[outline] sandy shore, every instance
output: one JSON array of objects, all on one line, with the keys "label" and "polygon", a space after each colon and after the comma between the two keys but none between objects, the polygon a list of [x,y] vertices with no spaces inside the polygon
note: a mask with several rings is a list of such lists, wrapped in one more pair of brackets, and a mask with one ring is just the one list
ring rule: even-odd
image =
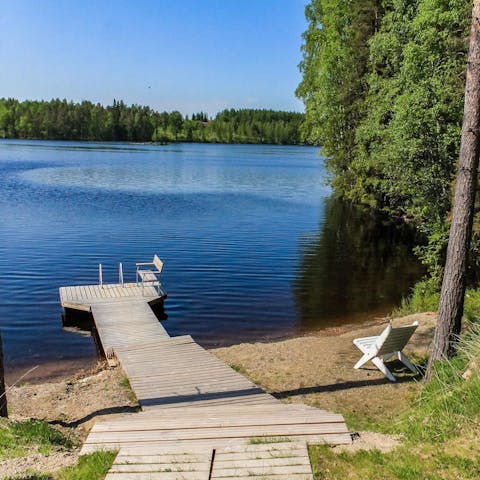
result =
[{"label": "sandy shore", "polygon": [[[351,368],[362,355],[352,343],[353,338],[379,334],[387,324],[386,319],[373,325],[317,332],[317,334],[273,343],[242,344],[226,348],[211,350],[215,355],[244,373],[255,382],[282,400],[289,402],[299,402],[350,415],[366,415],[370,417],[389,417],[391,410],[396,415],[410,392],[414,391],[417,385],[399,362],[394,362],[394,373],[398,378],[397,383],[391,383],[370,363],[358,370]],[[421,313],[393,320],[393,324],[409,324],[418,319],[420,325],[405,350],[406,354],[415,361],[423,361],[428,354],[433,336],[436,316],[434,313]],[[396,404],[396,408],[392,410],[391,404]]]}]

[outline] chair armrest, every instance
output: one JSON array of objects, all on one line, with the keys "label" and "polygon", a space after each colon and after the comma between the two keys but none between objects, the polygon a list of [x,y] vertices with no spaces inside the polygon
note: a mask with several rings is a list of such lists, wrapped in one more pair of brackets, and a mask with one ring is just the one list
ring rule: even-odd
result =
[{"label": "chair armrest", "polygon": [[361,347],[368,350],[374,346],[375,346],[375,343],[378,338],[378,336],[372,336],[370,337],[363,337],[354,339],[353,342],[356,346],[360,348]]},{"label": "chair armrest", "polygon": [[363,337],[357,338],[352,341],[355,343],[371,343],[369,342],[374,341],[380,336],[376,335],[378,336]]},{"label": "chair armrest", "polygon": [[138,263],[134,264],[138,267],[139,266],[151,266],[155,264],[151,262],[147,262],[149,263]]}]

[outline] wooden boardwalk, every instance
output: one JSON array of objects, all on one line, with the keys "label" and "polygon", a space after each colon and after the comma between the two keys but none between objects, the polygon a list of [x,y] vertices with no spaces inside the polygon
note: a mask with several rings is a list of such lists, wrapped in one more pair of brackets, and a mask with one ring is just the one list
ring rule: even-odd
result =
[{"label": "wooden boardwalk", "polygon": [[342,444],[351,443],[351,438],[342,416],[307,406],[282,403],[195,343],[190,336],[170,337],[148,305],[163,300],[164,293],[152,287],[133,284],[93,285],[59,288],[62,307],[91,312],[102,348],[110,362],[120,363],[142,408],[142,412],[95,424],[83,446],[82,453],[89,453],[101,449],[116,449],[119,453],[106,480],[134,480],[142,478],[165,480],[178,479],[190,480],[203,479],[313,479],[308,457],[307,444],[319,443]]},{"label": "wooden boardwalk", "polygon": [[277,480],[313,480],[306,442],[280,441],[267,444],[252,444],[238,445],[234,447],[224,447],[214,450],[204,447],[199,447],[192,451],[185,451],[174,447],[159,448],[155,454],[127,449],[121,449],[112,467],[107,475],[105,480],[140,479],[162,480],[179,479],[191,480],[228,479],[264,479],[271,478]]}]

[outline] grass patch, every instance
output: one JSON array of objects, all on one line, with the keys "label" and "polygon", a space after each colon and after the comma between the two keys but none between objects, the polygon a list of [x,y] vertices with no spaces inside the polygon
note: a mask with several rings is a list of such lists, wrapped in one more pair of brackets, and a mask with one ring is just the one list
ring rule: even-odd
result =
[{"label": "grass patch", "polygon": [[230,368],[231,368],[238,373],[239,373],[246,376],[247,372],[245,368],[243,366],[236,364],[229,364]]},{"label": "grass patch", "polygon": [[[459,343],[458,355],[454,359],[435,363],[433,377],[430,383],[423,385],[418,398],[408,413],[397,427],[402,430],[410,441],[417,441],[444,442],[454,437],[467,435],[480,432],[480,373],[478,367],[478,362],[480,358],[480,325],[473,325],[463,336]],[[472,373],[468,379],[464,379],[462,375],[469,367]]]},{"label": "grass patch", "polygon": [[391,452],[383,453],[377,450],[335,453],[329,446],[310,446],[309,451],[315,480],[343,480],[347,478],[354,480],[360,480],[378,478],[384,480],[425,480],[476,479],[480,478],[480,457],[466,457],[449,455],[440,447],[431,448],[420,445],[416,448],[400,447]]},{"label": "grass patch", "polygon": [[327,446],[317,446],[309,447],[309,451],[315,480],[342,480],[346,478],[357,480],[368,478],[380,478],[384,480],[443,480],[458,479],[472,480],[480,478],[480,457],[453,456],[448,454],[440,447],[432,447],[420,444],[414,449],[407,447],[400,447],[391,452],[383,453],[377,450],[335,453]]},{"label": "grass patch", "polygon": [[[436,283],[430,279],[426,279],[419,282],[414,286],[409,297],[402,299],[400,306],[392,312],[392,316],[397,317],[411,314],[438,310],[440,295],[439,287]],[[471,322],[476,322],[480,320],[480,289],[468,289],[465,294],[464,317]]]},{"label": "grass patch", "polygon": [[466,292],[465,297],[464,316],[471,322],[478,322],[480,319],[480,289],[473,290],[469,288]]},{"label": "grass patch", "polygon": [[45,421],[35,420],[30,420],[18,422],[6,420],[0,424],[0,459],[23,456],[30,450],[34,450],[44,455],[48,455],[53,449],[60,447],[66,449],[70,449],[74,446],[72,440],[64,435],[58,430],[54,428]]},{"label": "grass patch", "polygon": [[440,295],[437,284],[430,279],[426,279],[418,282],[413,288],[410,296],[402,299],[400,307],[399,307],[392,312],[393,317],[403,316],[415,313],[434,311],[438,310]]},{"label": "grass patch", "polygon": [[393,433],[393,429],[390,422],[386,419],[383,419],[369,415],[364,412],[350,411],[341,412],[350,431],[373,431],[383,433]]},{"label": "grass patch", "polygon": [[138,400],[134,391],[132,387],[131,386],[129,379],[125,376],[119,381],[119,385],[126,391],[128,398],[131,402],[137,402],[138,404]]},{"label": "grass patch", "polygon": [[63,469],[58,472],[56,472],[52,478],[55,480],[102,480],[112,465],[117,453],[116,451],[100,451],[87,455],[81,456],[78,461],[77,465]]},{"label": "grass patch", "polygon": [[117,453],[114,451],[100,451],[87,455],[81,456],[76,465],[70,467],[66,467],[50,474],[46,473],[38,473],[32,472],[22,476],[9,477],[4,480],[103,480],[106,474],[112,465]]}]

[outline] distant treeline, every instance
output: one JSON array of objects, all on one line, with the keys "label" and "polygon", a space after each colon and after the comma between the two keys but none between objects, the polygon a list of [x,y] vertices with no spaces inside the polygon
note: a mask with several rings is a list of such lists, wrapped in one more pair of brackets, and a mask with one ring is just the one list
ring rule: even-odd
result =
[{"label": "distant treeline", "polygon": [[133,105],[128,106],[122,101],[114,101],[112,105],[105,106],[87,101],[76,103],[58,99],[47,101],[22,101],[0,98],[0,138],[106,141],[152,142],[182,142],[296,144],[302,143],[300,128],[304,115],[300,113],[250,109],[224,110],[211,119],[203,112],[193,114],[190,118],[177,111],[169,112],[158,112],[146,106]]}]

